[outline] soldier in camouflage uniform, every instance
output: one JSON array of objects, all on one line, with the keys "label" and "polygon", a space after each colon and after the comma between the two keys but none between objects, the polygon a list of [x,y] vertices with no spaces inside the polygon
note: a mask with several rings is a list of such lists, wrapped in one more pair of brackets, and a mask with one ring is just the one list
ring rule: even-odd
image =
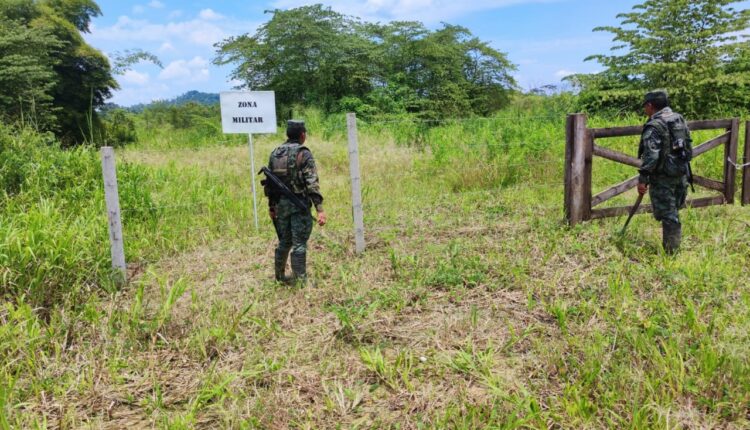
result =
[{"label": "soldier in camouflage uniform", "polygon": [[[278,282],[298,282],[303,285],[306,281],[306,264],[307,242],[311,233],[313,221],[309,208],[311,202],[316,208],[318,225],[323,226],[326,222],[326,215],[323,208],[323,197],[320,191],[318,174],[312,152],[304,145],[306,138],[306,129],[303,121],[290,120],[287,124],[287,141],[278,147],[271,153],[268,168],[284,182],[286,186],[296,194],[299,199],[308,205],[308,210],[304,211],[297,207],[286,197],[274,191],[270,185],[266,185],[264,190],[269,202],[269,212],[277,233],[279,242],[275,252],[275,277]],[[291,266],[293,275],[292,279],[285,277],[285,269],[291,250]]]},{"label": "soldier in camouflage uniform", "polygon": [[[664,250],[669,254],[674,254],[679,250],[682,233],[678,210],[685,204],[687,194],[689,163],[692,153],[690,133],[683,117],[671,110],[666,91],[653,91],[645,96],[643,107],[649,118],[643,129],[638,155],[642,162],[639,179],[638,192],[642,195],[649,191],[655,219],[662,222],[663,244]],[[682,144],[687,157],[678,158],[673,149]]]}]

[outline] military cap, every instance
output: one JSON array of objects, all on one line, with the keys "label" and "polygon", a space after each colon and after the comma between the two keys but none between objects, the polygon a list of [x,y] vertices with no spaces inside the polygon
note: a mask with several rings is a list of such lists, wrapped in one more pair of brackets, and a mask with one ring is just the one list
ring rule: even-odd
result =
[{"label": "military cap", "polygon": [[305,123],[301,120],[287,120],[287,128],[286,133],[289,138],[299,138],[302,133],[306,132]]},{"label": "military cap", "polygon": [[668,95],[666,91],[662,90],[656,90],[647,93],[644,98],[643,105],[650,103],[657,106],[668,106]]}]

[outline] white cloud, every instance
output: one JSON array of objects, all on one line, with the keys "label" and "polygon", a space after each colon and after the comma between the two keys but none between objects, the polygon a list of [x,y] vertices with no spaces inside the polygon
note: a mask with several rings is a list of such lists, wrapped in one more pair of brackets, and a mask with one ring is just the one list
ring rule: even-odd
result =
[{"label": "white cloud", "polygon": [[174,10],[170,12],[168,16],[168,19],[174,19],[179,17],[182,16],[183,12],[182,10]]},{"label": "white cloud", "polygon": [[165,4],[158,0],[152,0],[148,5],[149,7],[157,9],[161,9],[165,7]]},{"label": "white cloud", "polygon": [[564,69],[560,69],[562,70],[558,70],[555,74],[555,77],[559,79],[562,79],[568,76],[570,76],[576,74],[576,72]]},{"label": "white cloud", "polygon": [[127,40],[133,42],[162,42],[172,39],[179,40],[206,47],[212,47],[214,43],[220,41],[228,36],[227,30],[239,32],[248,32],[247,27],[243,31],[240,24],[233,25],[229,24],[223,25],[198,19],[181,22],[172,22],[165,24],[153,24],[146,20],[133,19],[126,16],[120,16],[114,26],[103,28],[96,28],[91,34],[92,39],[102,41],[118,41]]},{"label": "white cloud", "polygon": [[142,14],[145,10],[145,8],[141,5],[136,5],[132,7],[132,12],[135,14]]},{"label": "white cloud", "polygon": [[167,41],[167,42],[162,43],[160,47],[159,48],[159,52],[163,53],[165,52],[174,51],[175,49],[171,42]]},{"label": "white cloud", "polygon": [[149,74],[145,73],[140,73],[136,71],[132,70],[127,70],[122,76],[121,80],[125,83],[141,86],[148,84],[150,80]]},{"label": "white cloud", "polygon": [[215,12],[212,9],[208,8],[209,9],[204,9],[200,11],[199,16],[201,19],[209,21],[215,21],[219,20],[224,19],[224,16]]},{"label": "white cloud", "polygon": [[210,75],[208,67],[208,61],[198,55],[190,60],[177,60],[170,63],[162,70],[159,76],[160,80],[170,81],[193,82],[203,82],[209,79]]},{"label": "white cloud", "polygon": [[[484,10],[497,9],[516,5],[532,3],[548,3],[566,0],[481,0],[465,1],[443,0],[330,0],[325,2],[335,10],[350,15],[357,16],[370,21],[395,20],[417,20],[432,23],[453,19],[457,16]],[[320,3],[320,0],[277,0],[273,3],[273,7],[285,9]]]}]

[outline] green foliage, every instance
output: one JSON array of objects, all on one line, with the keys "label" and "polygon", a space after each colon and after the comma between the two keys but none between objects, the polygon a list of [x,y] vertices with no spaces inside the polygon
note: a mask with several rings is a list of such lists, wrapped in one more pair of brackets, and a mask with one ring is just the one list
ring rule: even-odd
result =
[{"label": "green foliage", "polygon": [[110,146],[122,146],[126,144],[137,142],[137,134],[134,115],[122,109],[115,109],[110,111],[105,112],[102,116],[104,134],[103,139],[104,144]]},{"label": "green foliage", "polygon": [[103,54],[86,43],[80,33],[88,31],[90,20],[101,13],[95,2],[88,0],[52,0],[44,1],[22,0],[13,0],[0,3],[0,90],[0,113],[8,120],[22,120],[41,130],[55,131],[66,146],[90,139],[99,123],[94,107],[102,106],[117,84],[112,77],[108,60]]},{"label": "green foliage", "polygon": [[232,77],[245,83],[243,87],[258,89],[275,89],[281,112],[285,113],[295,104],[321,107],[327,112],[353,110],[362,115],[373,115],[379,113],[417,113],[427,118],[466,116],[470,114],[486,115],[506,105],[516,84],[510,74],[515,68],[504,55],[471,35],[467,28],[445,24],[434,32],[417,22],[397,22],[384,25],[364,23],[319,5],[286,10],[275,10],[271,19],[260,27],[254,35],[245,35],[229,38],[217,45],[218,51],[215,64],[236,64]]},{"label": "green foliage", "polygon": [[722,114],[728,111],[739,113],[749,111],[750,89],[748,78],[747,45],[740,33],[750,26],[750,10],[737,11],[732,5],[740,3],[736,0],[670,0],[664,1],[648,0],[633,7],[633,12],[619,14],[621,26],[598,27],[593,30],[613,33],[615,45],[611,55],[593,55],[586,60],[596,60],[606,68],[603,72],[591,75],[575,75],[568,79],[581,88],[581,104],[590,110],[631,111],[637,109],[645,91],[657,88],[668,88],[676,108],[692,117]]}]

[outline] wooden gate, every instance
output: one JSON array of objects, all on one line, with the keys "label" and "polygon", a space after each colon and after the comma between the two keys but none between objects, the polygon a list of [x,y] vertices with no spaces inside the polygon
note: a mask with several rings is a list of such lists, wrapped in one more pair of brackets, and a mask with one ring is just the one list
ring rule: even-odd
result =
[{"label": "wooden gate", "polygon": [[[586,114],[573,114],[568,116],[566,126],[565,181],[565,192],[564,201],[566,218],[571,225],[590,220],[622,215],[629,212],[633,206],[594,209],[599,205],[637,186],[638,174],[592,197],[592,163],[594,155],[636,168],[640,168],[641,162],[638,158],[595,144],[598,139],[628,136],[640,136],[644,126],[636,126],[605,128],[588,128]],[[723,182],[694,174],[694,184],[717,192],[721,195],[688,200],[685,206],[700,207],[733,203],[736,186],[737,158],[739,131],[739,118],[722,120],[694,121],[688,123],[690,131],[722,129],[724,133],[693,148],[693,157],[695,158],[719,146],[724,146],[724,173]],[[743,204],[750,204],[750,167],[744,166]],[[637,213],[644,213],[653,211],[652,205],[642,205]],[[750,140],[747,140],[745,152],[745,163],[748,163]]]}]

